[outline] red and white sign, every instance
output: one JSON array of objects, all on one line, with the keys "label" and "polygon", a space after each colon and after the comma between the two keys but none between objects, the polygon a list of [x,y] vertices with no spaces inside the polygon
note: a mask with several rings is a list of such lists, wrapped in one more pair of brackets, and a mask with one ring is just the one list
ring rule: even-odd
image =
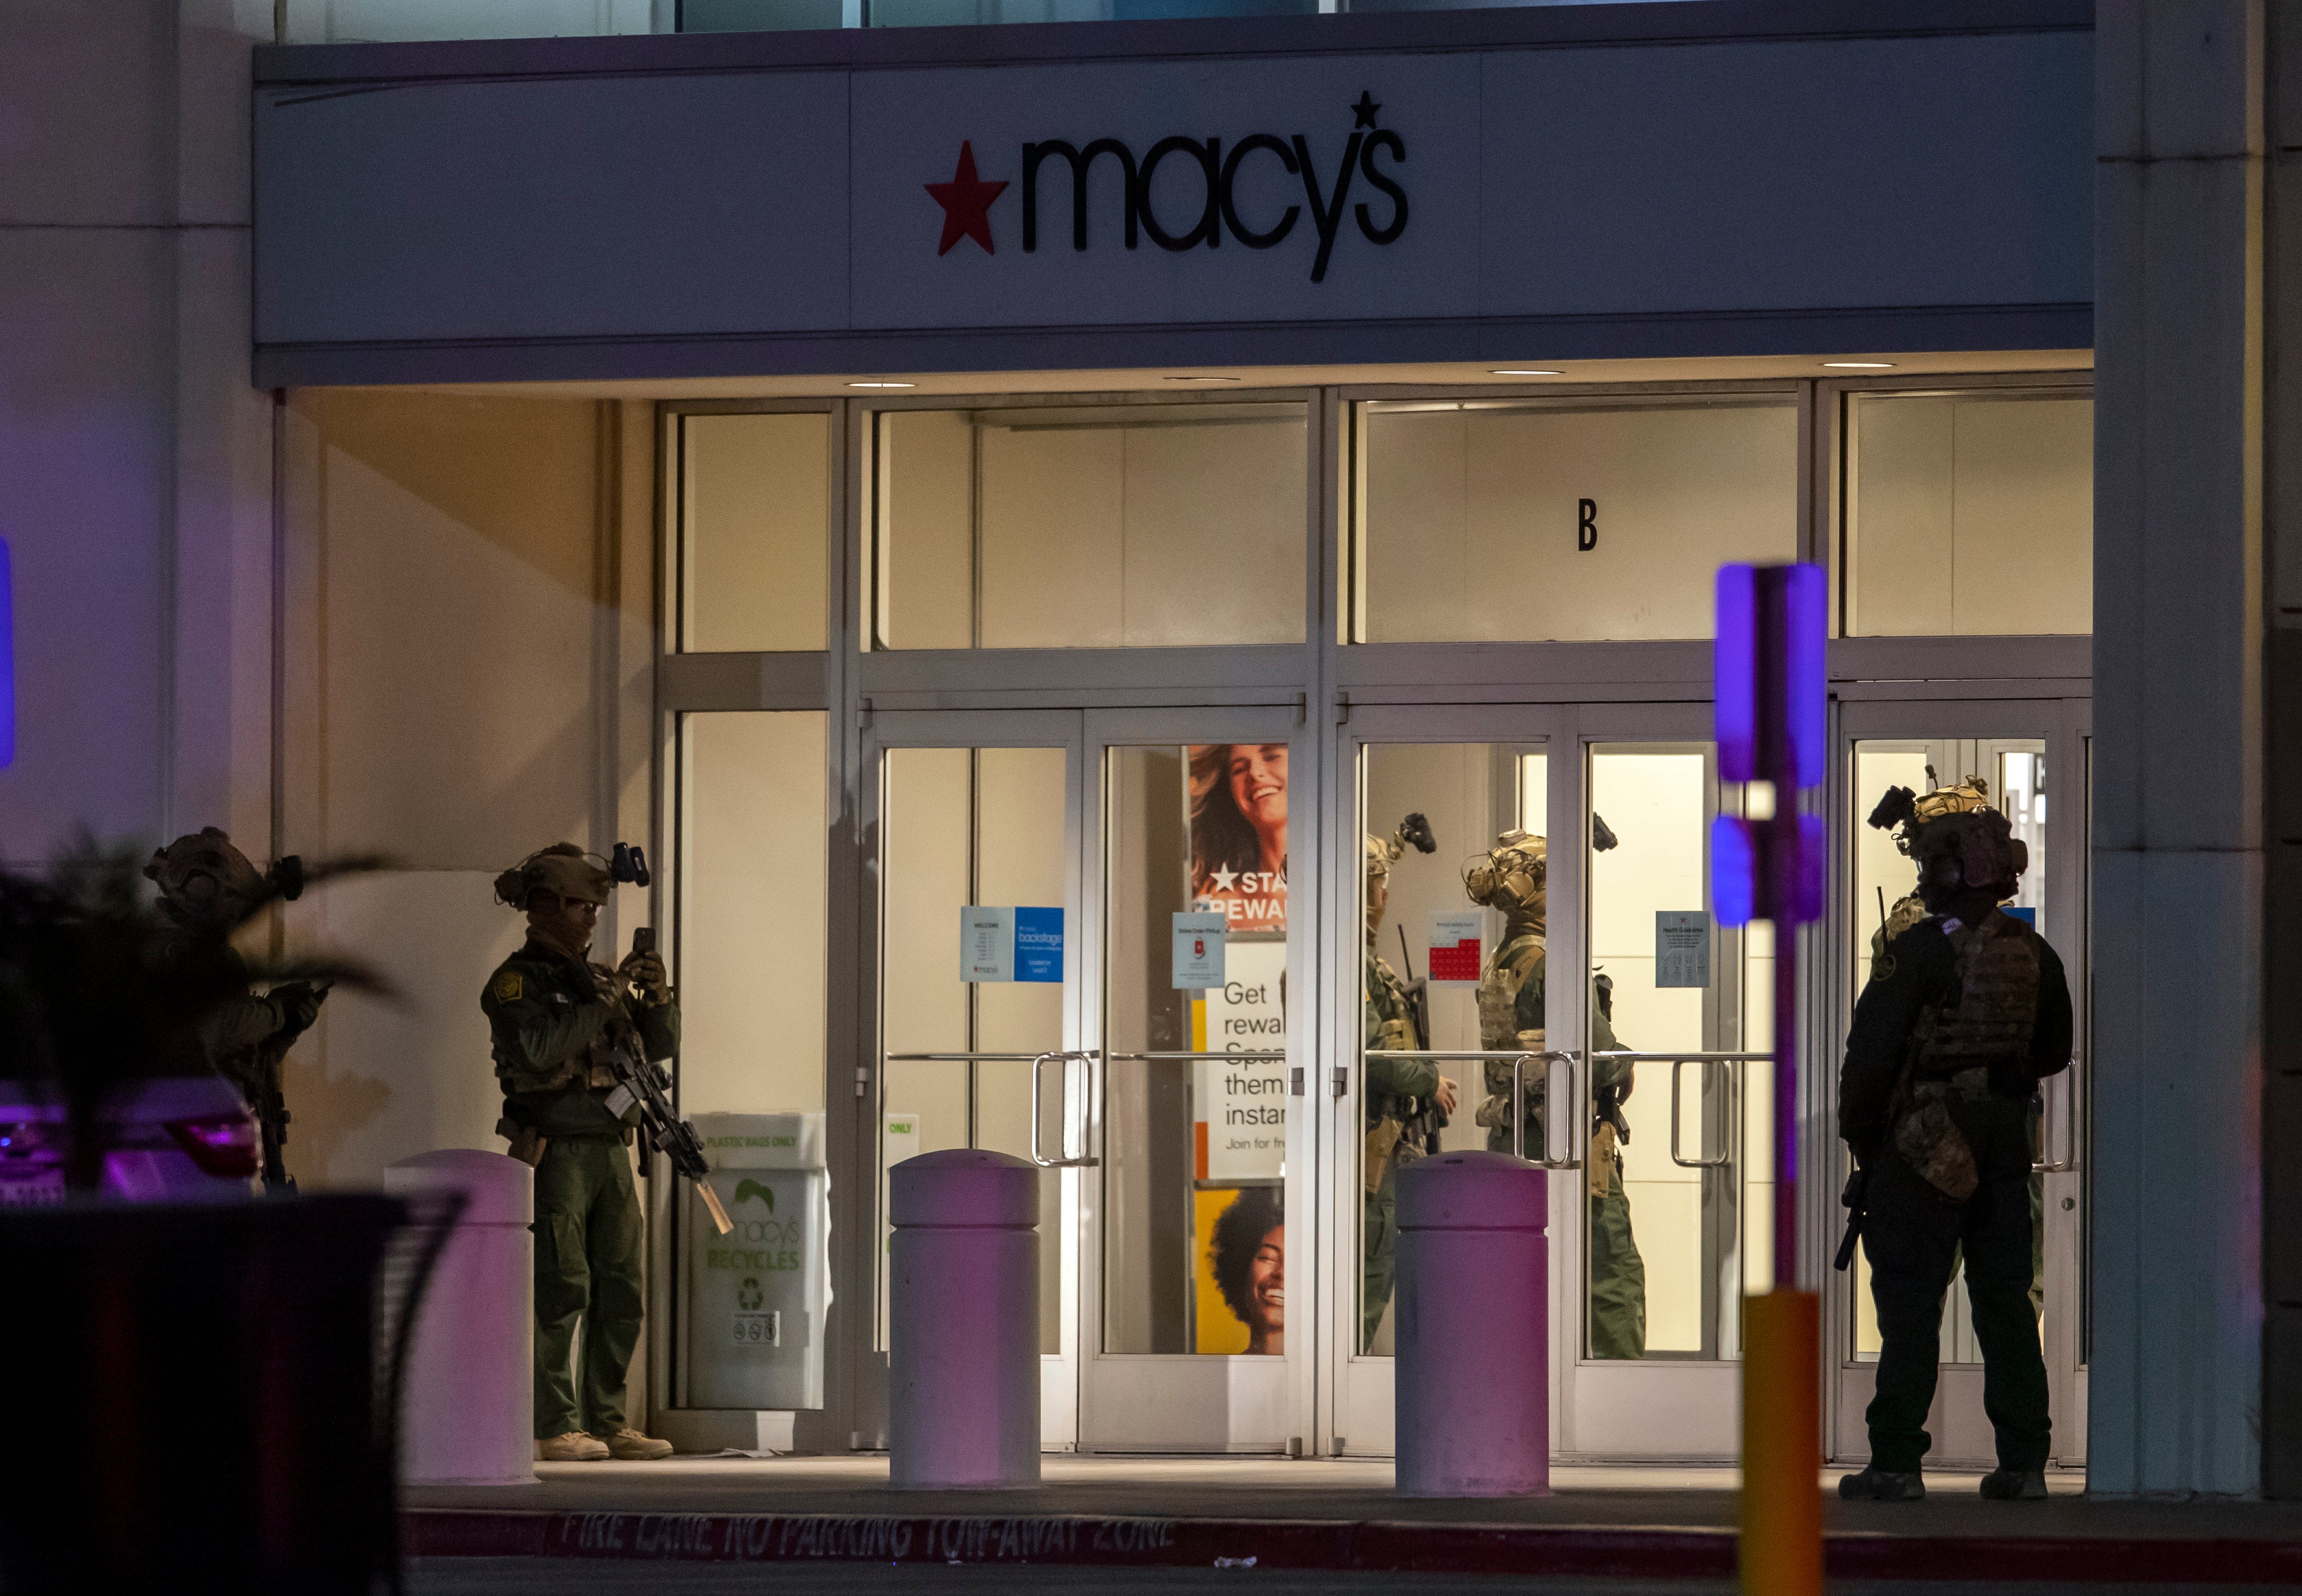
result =
[{"label": "red and white sign", "polygon": [[1476,984],[1482,977],[1483,913],[1478,910],[1433,911],[1431,915],[1427,968],[1429,980],[1434,984]]}]

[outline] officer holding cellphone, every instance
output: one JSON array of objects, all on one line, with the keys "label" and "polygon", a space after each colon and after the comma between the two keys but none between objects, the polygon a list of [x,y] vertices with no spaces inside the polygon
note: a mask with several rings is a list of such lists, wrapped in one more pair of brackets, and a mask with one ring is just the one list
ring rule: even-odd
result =
[{"label": "officer holding cellphone", "polygon": [[[617,1064],[670,1058],[678,1042],[679,1012],[651,933],[635,937],[634,951],[614,970],[588,961],[598,914],[618,877],[647,882],[636,850],[617,849],[618,869],[564,842],[533,853],[495,879],[497,900],[526,914],[527,940],[491,974],[483,995],[505,1109],[497,1127],[513,1155],[535,1168],[535,1430],[538,1459],[550,1462],[668,1457],[672,1446],[628,1425],[625,1410],[626,1373],[643,1319],[642,1217],[628,1152],[641,1113],[635,1095],[618,1079]],[[570,1368],[576,1327],[583,1324],[581,1370]]]}]

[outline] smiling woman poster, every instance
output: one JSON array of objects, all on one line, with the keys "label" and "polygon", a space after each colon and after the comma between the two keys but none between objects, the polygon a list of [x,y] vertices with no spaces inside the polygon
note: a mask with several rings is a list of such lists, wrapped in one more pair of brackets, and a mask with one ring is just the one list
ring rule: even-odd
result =
[{"label": "smiling woman poster", "polygon": [[1225,912],[1232,933],[1286,930],[1288,852],[1288,745],[1282,743],[1189,745],[1188,752],[1190,895],[1196,908]]},{"label": "smiling woman poster", "polygon": [[1284,1354],[1285,1304],[1283,1192],[1278,1186],[1257,1184],[1236,1189],[1197,1192],[1202,1237],[1207,1238],[1197,1258],[1197,1321],[1195,1351],[1201,1354],[1277,1356]]}]

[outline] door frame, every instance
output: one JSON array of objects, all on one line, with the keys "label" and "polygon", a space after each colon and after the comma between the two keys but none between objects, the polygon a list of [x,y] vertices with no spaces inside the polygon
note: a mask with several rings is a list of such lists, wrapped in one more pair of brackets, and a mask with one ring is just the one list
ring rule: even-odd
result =
[{"label": "door frame", "polygon": [[[2075,1169],[2045,1174],[2045,1341],[2056,1464],[2074,1467],[2085,1462],[2088,1425],[2083,1260],[2088,1210],[2088,1122],[2086,1072],[2089,1034],[2090,961],[2091,700],[2089,696],[1968,697],[1953,691],[1938,698],[1899,697],[1835,703],[1831,798],[1835,833],[1829,938],[1823,962],[1828,977],[1829,1034],[1843,1040],[1861,984],[1844,938],[1861,918],[1853,901],[1854,834],[1877,795],[1853,791],[1854,751],[1859,741],[2041,739],[2046,743],[2046,789],[2077,824],[2048,822],[2046,861],[2047,925],[2070,980],[2076,1043],[2068,1080],[2069,1143]],[[1876,1363],[1854,1361],[1852,1270],[1844,1277],[1830,1273],[1823,1286],[1827,1456],[1851,1463],[1868,1460],[1864,1412],[1875,1387]],[[1976,1433],[1983,1374],[1979,1365],[1944,1365],[1928,1424],[1937,1443],[1929,1462],[1995,1465],[1986,1450],[1951,1451],[1956,1433]],[[1837,1051],[1827,1073],[1828,1126],[1836,1127]],[[1835,1196],[1838,1168],[1834,1130],[1829,1188]],[[1964,1405],[1968,1416],[1955,1426],[1947,1416],[1952,1404]],[[1969,773],[1937,771],[1938,779],[1957,780]]]},{"label": "door frame", "polygon": [[[1711,705],[1705,700],[1353,705],[1337,734],[1326,821],[1334,907],[1323,923],[1325,967],[1337,973],[1325,1011],[1326,1054],[1348,1078],[1321,1119],[1329,1176],[1321,1181],[1323,1385],[1321,1451],[1390,1456],[1395,1439],[1390,1359],[1360,1353],[1356,1347],[1359,1223],[1355,1145],[1360,1119],[1358,986],[1340,974],[1357,968],[1360,953],[1360,749],[1377,743],[1544,744],[1548,803],[1554,836],[1561,816],[1572,816],[1575,844],[1549,853],[1546,952],[1563,970],[1588,970],[1585,847],[1592,745],[1624,742],[1711,743]],[[1729,1361],[1659,1360],[1630,1365],[1583,1355],[1584,1173],[1572,1169],[1552,1172],[1550,1211],[1575,1220],[1553,1225],[1548,1303],[1553,1331],[1550,1404],[1551,1451],[1561,1458],[1596,1462],[1732,1462],[1738,1454],[1739,1365]],[[1569,1038],[1587,1071],[1587,980],[1551,980],[1546,1000],[1546,1033]],[[1703,1413],[1707,1427],[1688,1440],[1632,1430],[1634,1440],[1607,1443],[1608,1414],[1680,1415]],[[1801,1014],[1811,1018],[1816,982],[1811,958],[1802,967]],[[1811,1251],[1817,1212],[1811,1176],[1803,1188]],[[1802,1146],[1802,1165],[1815,1167],[1821,1158],[1811,1136]],[[1587,1126],[1576,1126],[1570,1143],[1578,1160],[1587,1143]]]},{"label": "door frame", "polygon": [[[883,909],[879,840],[886,798],[884,754],[891,749],[1063,748],[1065,752],[1063,1048],[1077,1051],[1088,1032],[1082,998],[1086,966],[1082,711],[1060,709],[962,709],[879,711],[861,727],[857,819],[858,991],[861,995],[854,1078],[856,1096],[877,1109],[857,1115],[854,1168],[861,1174],[854,1201],[858,1218],[844,1246],[845,1287],[866,1309],[848,1316],[856,1370],[857,1445],[876,1450],[886,1447],[889,1368],[887,1350],[878,1345],[881,1244],[882,1130],[886,1109],[881,995]],[[1060,1351],[1042,1356],[1042,1449],[1072,1450],[1080,1435],[1080,1292],[1061,1290],[1061,1280],[1079,1281],[1081,1272],[1081,1169],[1048,1171],[1062,1183],[1061,1279],[1042,1287],[1060,1293]]]},{"label": "door frame", "polygon": [[[1321,1102],[1315,1121],[1323,1174],[1316,1187],[1319,1244],[1317,1345],[1320,1350],[1315,1449],[1320,1456],[1389,1457],[1395,1451],[1394,1359],[1358,1351],[1358,1288],[1361,1276],[1360,1131],[1364,1073],[1360,971],[1364,956],[1364,817],[1361,750],[1374,744],[1542,744],[1546,752],[1546,803],[1560,813],[1562,767],[1575,761],[1555,757],[1575,736],[1575,706],[1519,702],[1351,703],[1331,743],[1333,762],[1321,813],[1325,874],[1333,884],[1332,910],[1321,919],[1321,964],[1333,978],[1320,1012],[1320,1057],[1328,1063],[1315,1077]],[[1549,891],[1581,895],[1582,861],[1554,861],[1548,873]],[[1551,1213],[1572,1212],[1580,1173],[1553,1172],[1549,1194]],[[1555,1246],[1548,1292],[1551,1323],[1559,1323],[1567,1272]],[[1563,1412],[1558,1370],[1565,1360],[1554,1358],[1550,1447],[1558,1450]],[[1545,1025],[1582,1024],[1578,1007],[1570,1021],[1561,1010],[1560,986],[1550,987]],[[1441,856],[1467,857],[1474,846],[1441,838]],[[1571,785],[1579,802],[1579,776]]]},{"label": "door frame", "polygon": [[[1105,1165],[1077,1172],[1087,1205],[1080,1227],[1078,1321],[1082,1328],[1078,1445],[1081,1452],[1300,1455],[1310,1434],[1316,1364],[1315,1335],[1290,1334],[1282,1357],[1110,1352],[1102,1350],[1103,1182]],[[1290,705],[1091,709],[1085,711],[1083,820],[1089,833],[1080,945],[1093,962],[1084,966],[1082,1036],[1103,1061],[1088,1110],[1089,1142],[1100,1152],[1106,1130],[1102,1085],[1121,1064],[1109,1059],[1106,953],[1108,749],[1127,746],[1174,746],[1218,741],[1288,743],[1290,817],[1310,815],[1316,839],[1324,787],[1316,761],[1316,738],[1300,705]],[[1286,999],[1288,1069],[1301,1071],[1306,1095],[1320,1048],[1306,1023],[1320,1012],[1316,928],[1323,913],[1315,848],[1296,866],[1290,830]],[[1308,1212],[1320,1163],[1316,1139],[1301,1112],[1288,1113],[1286,1211]],[[1294,1299],[1320,1294],[1315,1275],[1298,1283]],[[1290,1110],[1310,1099],[1290,1096]]]},{"label": "door frame", "polygon": [[[1573,1240],[1559,1252],[1567,1268],[1558,1271],[1557,1323],[1567,1329],[1573,1355],[1556,1357],[1560,1418],[1556,1451],[1563,1459],[1592,1463],[1733,1464],[1740,1458],[1740,1360],[1671,1357],[1627,1362],[1589,1358],[1581,1343],[1584,1242],[1581,1172],[1569,1172],[1575,1222],[1563,1228]],[[1566,951],[1576,980],[1550,982],[1547,1018],[1587,1053],[1591,969],[1588,931],[1592,905],[1584,866],[1592,811],[1591,769],[1595,745],[1645,743],[1714,744],[1714,707],[1708,698],[1694,702],[1602,702],[1575,706],[1572,716],[1572,758],[1552,772],[1552,811],[1576,817],[1573,915],[1553,918],[1550,947]],[[1801,1250],[1811,1254],[1819,1231],[1816,1171],[1827,1165],[1811,1128],[1799,1143]],[[1810,931],[1801,931],[1799,1058],[1810,1062],[1827,1055],[1816,1049],[1813,995],[1818,989]],[[1811,1062],[1802,1071],[1803,1127],[1812,1127],[1819,1071]],[[1714,778],[1704,802],[1713,807],[1718,787]],[[1588,1139],[1586,1126],[1578,1128],[1578,1146]],[[1707,878],[1702,907],[1710,908]]]}]

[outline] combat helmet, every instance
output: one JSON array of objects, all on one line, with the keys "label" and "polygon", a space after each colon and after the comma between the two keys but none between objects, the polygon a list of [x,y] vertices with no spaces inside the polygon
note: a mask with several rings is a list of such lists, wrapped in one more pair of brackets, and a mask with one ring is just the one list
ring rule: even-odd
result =
[{"label": "combat helmet", "polygon": [[1466,862],[1462,872],[1466,893],[1474,903],[1500,910],[1509,920],[1541,919],[1544,910],[1547,877],[1547,839],[1516,828],[1500,833],[1493,848]]},{"label": "combat helmet", "polygon": [[[208,827],[197,833],[185,835],[154,853],[141,872],[156,884],[162,903],[179,919],[201,918],[233,922],[265,898],[266,881],[222,828]],[[212,884],[205,890],[194,886],[201,878]]]},{"label": "combat helmet", "polygon": [[526,910],[531,894],[538,890],[549,890],[560,897],[605,906],[614,878],[606,861],[564,841],[537,851],[494,878],[495,900],[516,910]]},{"label": "combat helmet", "polygon": [[2012,896],[2029,861],[2027,843],[2012,836],[2011,821],[1990,803],[1987,779],[1970,774],[1962,781],[1918,797],[1910,787],[1891,786],[1868,819],[1869,826],[1881,829],[1895,828],[1897,849],[1916,862],[1942,853],[1958,856],[1962,876],[1970,886],[1996,892],[2000,900]]},{"label": "combat helmet", "polygon": [[1376,933],[1381,914],[1371,892],[1375,882],[1387,879],[1392,863],[1401,857],[1410,844],[1425,855],[1436,850],[1436,841],[1426,817],[1419,811],[1407,814],[1388,839],[1371,833],[1365,834],[1363,849],[1364,874],[1370,890],[1366,911],[1366,930],[1370,938]]}]

